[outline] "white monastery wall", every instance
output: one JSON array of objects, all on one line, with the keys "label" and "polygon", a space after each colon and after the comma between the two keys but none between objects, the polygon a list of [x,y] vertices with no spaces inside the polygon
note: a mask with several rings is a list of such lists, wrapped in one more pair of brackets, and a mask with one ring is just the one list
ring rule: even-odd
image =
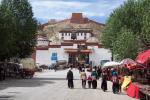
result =
[{"label": "white monastery wall", "polygon": [[98,48],[98,46],[88,46],[89,49],[92,49],[92,53],[89,54],[89,61],[92,61],[92,65],[95,66],[101,65],[100,64],[101,60],[110,60],[111,62],[111,52],[107,49],[102,48]]},{"label": "white monastery wall", "polygon": [[55,60],[51,60],[52,54],[53,53],[57,53],[57,60],[66,60],[68,63],[68,54],[66,53],[65,52],[63,48],[49,48],[49,64],[55,63],[57,61]]},{"label": "white monastery wall", "polygon": [[40,64],[38,65],[43,65],[44,64],[49,65],[50,63],[50,61],[49,63],[50,59],[48,55],[49,55],[49,54],[48,50],[36,50],[36,63]]},{"label": "white monastery wall", "polygon": [[52,59],[52,55],[53,53],[57,53],[57,60],[66,60],[68,63],[68,54],[66,53],[65,52],[63,48],[49,48],[49,50],[36,50],[36,63],[38,63],[40,65],[51,65],[52,63],[56,63],[56,60],[52,60],[51,57]]}]

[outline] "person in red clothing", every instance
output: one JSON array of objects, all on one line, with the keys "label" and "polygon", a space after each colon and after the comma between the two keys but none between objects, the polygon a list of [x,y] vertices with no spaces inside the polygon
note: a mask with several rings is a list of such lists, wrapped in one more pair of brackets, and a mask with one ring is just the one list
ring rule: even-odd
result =
[{"label": "person in red clothing", "polygon": [[123,76],[119,75],[121,76],[118,76],[119,80],[119,93],[123,92],[122,91],[121,87],[124,79]]},{"label": "person in red clothing", "polygon": [[87,79],[88,81],[88,88],[91,88],[92,80],[92,78],[90,74]]}]

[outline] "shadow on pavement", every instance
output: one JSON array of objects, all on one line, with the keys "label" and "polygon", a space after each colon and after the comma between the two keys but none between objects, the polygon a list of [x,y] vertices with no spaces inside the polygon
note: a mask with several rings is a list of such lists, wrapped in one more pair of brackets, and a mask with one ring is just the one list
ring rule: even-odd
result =
[{"label": "shadow on pavement", "polygon": [[66,78],[38,78],[36,79],[45,80],[66,80]]},{"label": "shadow on pavement", "polygon": [[15,96],[9,95],[0,95],[0,100],[14,100],[12,98]]},{"label": "shadow on pavement", "polygon": [[[37,79],[41,79],[54,80],[61,80],[59,81],[63,80],[66,80],[66,78],[39,78]],[[81,80],[79,79],[73,79],[76,80]]]},{"label": "shadow on pavement", "polygon": [[0,81],[0,90],[2,90],[12,87],[37,87],[47,84],[54,84],[55,82],[51,80],[55,80],[57,79],[45,78],[33,78],[31,79],[11,79],[3,81]]}]

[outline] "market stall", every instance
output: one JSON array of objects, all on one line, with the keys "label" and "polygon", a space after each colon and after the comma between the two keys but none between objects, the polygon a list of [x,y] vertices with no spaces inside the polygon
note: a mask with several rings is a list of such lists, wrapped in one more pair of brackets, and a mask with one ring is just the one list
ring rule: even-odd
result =
[{"label": "market stall", "polygon": [[107,80],[110,81],[111,81],[112,74],[111,76],[112,73],[112,69],[114,69],[118,70],[120,65],[120,63],[119,62],[111,61],[112,62],[107,62],[102,66],[102,70],[106,70],[105,71],[107,74]]},{"label": "market stall", "polygon": [[121,64],[118,62],[113,61],[109,62],[106,62],[103,66],[102,68],[106,68],[119,66]]},{"label": "market stall", "polygon": [[142,71],[141,74],[141,80],[137,82],[139,83],[137,84],[139,88],[139,98],[147,100],[150,100],[150,49],[148,50],[146,50],[140,53],[139,54],[136,59],[136,62],[142,65],[143,66],[145,67],[140,71]]},{"label": "market stall", "polygon": [[131,97],[143,100],[150,100],[150,50],[147,50],[143,52],[138,55],[135,61],[131,59],[128,58],[121,61],[121,65],[122,64],[124,68],[128,69],[127,73],[128,71],[130,75],[132,79],[132,80],[127,88],[127,95]]}]

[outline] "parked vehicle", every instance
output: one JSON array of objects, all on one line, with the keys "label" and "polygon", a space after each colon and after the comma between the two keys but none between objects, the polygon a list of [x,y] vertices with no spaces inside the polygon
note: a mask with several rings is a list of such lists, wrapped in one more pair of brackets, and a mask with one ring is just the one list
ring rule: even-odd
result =
[{"label": "parked vehicle", "polygon": [[46,65],[40,65],[39,68],[46,69],[48,69],[48,66]]},{"label": "parked vehicle", "polygon": [[9,63],[4,63],[5,65],[5,75],[6,77],[15,78],[19,78],[21,76],[20,71],[21,73],[21,68],[19,64],[11,62],[7,62]]},{"label": "parked vehicle", "polygon": [[23,68],[22,71],[21,75],[23,79],[24,78],[32,78],[35,72],[35,71],[27,68]]},{"label": "parked vehicle", "polygon": [[27,68],[23,68],[23,66],[21,66],[21,64],[11,62],[3,63],[5,62],[1,63],[0,64],[0,80],[4,80],[6,78],[32,78],[34,74],[34,70],[32,69]]},{"label": "parked vehicle", "polygon": [[42,68],[36,67],[35,68],[35,72],[42,72]]},{"label": "parked vehicle", "polygon": [[31,58],[23,58],[25,59],[21,59],[21,61],[20,61],[22,65],[22,77],[25,78],[32,78],[33,77],[36,70],[36,66],[35,61]]},{"label": "parked vehicle", "polygon": [[48,67],[49,70],[52,70],[56,68],[56,63],[54,63],[49,66]]},{"label": "parked vehicle", "polygon": [[67,68],[67,61],[65,60],[58,60],[56,63],[57,70],[58,69],[63,69]]}]

